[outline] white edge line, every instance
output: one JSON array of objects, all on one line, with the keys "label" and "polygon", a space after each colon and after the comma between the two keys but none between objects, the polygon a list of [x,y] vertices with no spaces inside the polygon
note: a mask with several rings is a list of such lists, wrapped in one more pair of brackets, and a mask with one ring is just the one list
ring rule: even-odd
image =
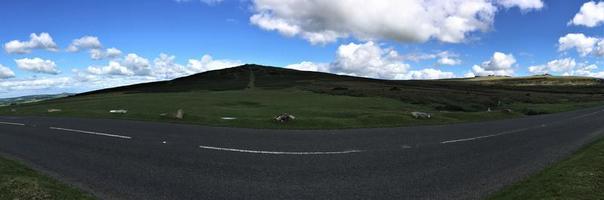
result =
[{"label": "white edge line", "polygon": [[25,124],[20,123],[6,122],[0,122],[0,124],[9,125],[21,126],[25,126]]},{"label": "white edge line", "polygon": [[287,152],[267,151],[247,150],[241,149],[225,148],[206,146],[200,145],[199,147],[203,149],[215,150],[222,151],[227,151],[244,153],[263,154],[284,155],[326,155],[341,154],[360,153],[365,151],[359,150],[352,150],[333,152]]},{"label": "white edge line", "polygon": [[72,132],[82,133],[87,134],[103,136],[119,138],[124,139],[132,139],[132,137],[119,135],[110,134],[97,132],[87,131],[73,129],[54,127],[49,127],[50,129],[57,130]]}]

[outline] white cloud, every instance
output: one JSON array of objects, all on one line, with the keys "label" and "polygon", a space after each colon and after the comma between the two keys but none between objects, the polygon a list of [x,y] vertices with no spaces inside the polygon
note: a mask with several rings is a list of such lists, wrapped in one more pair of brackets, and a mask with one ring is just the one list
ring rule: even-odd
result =
[{"label": "white cloud", "polygon": [[196,73],[202,72],[227,68],[242,65],[242,62],[235,60],[216,60],[212,58],[212,56],[205,54],[207,55],[203,55],[201,59],[197,60],[198,59],[189,59],[188,62],[187,67],[191,70]]},{"label": "white cloud", "polygon": [[16,59],[15,61],[17,65],[20,69],[37,73],[55,74],[55,75],[59,73],[59,72],[56,65],[54,61],[50,60],[44,60],[38,57],[29,59],[31,58]]},{"label": "white cloud", "polygon": [[499,52],[495,52],[490,60],[484,62],[480,65],[474,65],[472,68],[471,74],[469,73],[465,75],[466,77],[474,75],[481,76],[495,75],[502,76],[512,76],[514,73],[513,65],[517,62],[512,54],[506,54]]},{"label": "white cloud", "polygon": [[592,53],[596,47],[596,45],[601,39],[596,38],[592,37],[588,37],[581,33],[571,33],[559,38],[559,51],[563,51],[571,49],[576,49],[578,53],[582,56],[586,56]]},{"label": "white cloud", "polygon": [[455,77],[454,73],[441,71],[434,69],[426,69],[409,71],[410,67],[408,64],[404,63],[402,58],[394,49],[383,48],[373,42],[361,43],[363,44],[350,43],[339,47],[336,53],[336,57],[334,61],[330,63],[315,63],[306,61],[296,64],[289,65],[284,68],[308,71],[315,71],[372,78],[385,79],[426,79],[449,78]]},{"label": "white cloud", "polygon": [[90,55],[90,58],[94,60],[100,60],[106,58],[113,59],[118,57],[122,54],[121,50],[120,50],[116,48],[109,48],[104,51],[101,49],[92,49],[89,51]]},{"label": "white cloud", "polygon": [[453,58],[447,57],[442,57],[438,60],[438,64],[443,65],[457,65],[461,64],[461,60]]},{"label": "white cloud", "polygon": [[454,73],[450,72],[445,72],[437,69],[427,68],[426,69],[418,70],[414,70],[407,73],[405,79],[443,79],[454,78],[456,77]]},{"label": "white cloud", "polygon": [[5,51],[10,54],[22,54],[31,53],[32,50],[37,49],[44,49],[50,51],[57,51],[57,46],[50,35],[47,33],[43,32],[38,35],[34,33],[30,34],[30,41],[23,41],[13,40],[5,44],[4,47]]},{"label": "white cloud", "polygon": [[563,74],[563,75],[568,76],[586,76],[591,77],[604,78],[604,71],[595,71],[598,70],[598,66],[592,64],[590,65],[582,65],[577,67],[576,69],[569,72]]},{"label": "white cloud", "polygon": [[88,49],[98,49],[102,48],[101,42],[99,41],[98,37],[90,36],[86,36],[76,39],[75,38],[69,46],[68,45],[67,51],[72,52],[77,52],[81,50]]},{"label": "white cloud", "polygon": [[435,39],[443,42],[454,43],[462,42],[473,32],[489,30],[493,24],[494,18],[499,6],[508,7],[518,7],[524,10],[533,9],[539,9],[544,6],[540,0],[501,0],[497,1],[483,0],[453,0],[441,1],[419,0],[386,0],[376,1],[354,0],[253,0],[254,15],[250,17],[251,23],[265,30],[276,31],[286,36],[299,36],[314,44],[322,44],[334,42],[340,38],[354,37],[365,41],[374,40],[394,40],[402,42],[424,42],[431,39]]},{"label": "white cloud", "polygon": [[109,61],[108,65],[104,66],[89,66],[87,69],[88,72],[95,75],[117,75],[130,76],[135,75],[133,71],[129,69],[128,68],[117,61]]},{"label": "white cloud", "polygon": [[356,76],[389,79],[401,79],[410,67],[408,64],[403,63],[396,50],[384,49],[372,42],[366,42],[368,43],[360,44],[350,43],[346,45],[341,45],[336,52],[336,58],[334,62],[330,64],[329,71],[333,73],[343,74]]},{"label": "white cloud", "polygon": [[15,74],[11,69],[0,64],[0,79],[7,79],[15,77]]},{"label": "white cloud", "polygon": [[572,70],[578,65],[574,59],[570,58],[563,58],[565,59],[561,59],[553,60],[544,65],[542,65],[530,66],[528,69],[530,73],[537,74],[542,74],[554,72],[556,73],[573,71]]},{"label": "white cloud", "polygon": [[596,46],[596,48],[595,55],[597,56],[604,57],[604,39],[600,40]]},{"label": "white cloud", "polygon": [[498,0],[497,3],[498,3],[506,8],[518,7],[519,8],[524,11],[531,10],[539,10],[543,8],[544,7],[544,3],[540,0]]},{"label": "white cloud", "polygon": [[90,66],[86,69],[87,74],[95,75],[124,76],[133,76],[146,77],[150,80],[166,80],[202,72],[227,68],[242,65],[242,62],[233,60],[215,60],[209,55],[205,55],[200,59],[190,59],[186,66],[176,63],[175,56],[162,53],[158,57],[154,59],[152,64],[147,59],[134,54],[128,54],[123,58],[109,61],[108,65],[102,66]]},{"label": "white cloud", "polygon": [[175,62],[175,56],[171,56],[163,53],[161,53],[159,57],[154,59],[153,76],[161,80],[171,79],[188,75],[192,74],[193,72],[182,65]]},{"label": "white cloud", "polygon": [[302,61],[304,62],[289,65],[285,66],[285,68],[298,70],[301,71],[308,71],[325,72],[329,72],[329,65],[327,64],[315,63],[307,61]]},{"label": "white cloud", "polygon": [[0,92],[16,91],[23,90],[32,90],[45,89],[53,87],[58,88],[68,87],[73,83],[73,79],[68,77],[54,77],[52,78],[34,78],[26,79],[12,80],[8,80],[0,81]]},{"label": "white cloud", "polygon": [[91,59],[95,60],[108,59],[114,59],[119,57],[122,53],[122,51],[116,48],[111,48],[103,49],[103,46],[98,38],[94,36],[84,36],[78,39],[74,39],[67,49],[68,52],[78,52],[84,50],[89,50],[89,54]]},{"label": "white cloud", "polygon": [[601,25],[604,21],[604,1],[596,3],[597,2],[591,1],[584,4],[583,4],[580,10],[569,23],[569,25],[581,25],[589,27],[595,27]]},{"label": "white cloud", "polygon": [[114,75],[135,76],[133,75],[140,76],[147,76],[151,74],[150,64],[148,59],[141,57],[136,54],[130,53],[122,59],[118,61],[113,60],[109,61],[108,65],[104,66],[90,66],[86,69],[89,73],[97,75]]}]

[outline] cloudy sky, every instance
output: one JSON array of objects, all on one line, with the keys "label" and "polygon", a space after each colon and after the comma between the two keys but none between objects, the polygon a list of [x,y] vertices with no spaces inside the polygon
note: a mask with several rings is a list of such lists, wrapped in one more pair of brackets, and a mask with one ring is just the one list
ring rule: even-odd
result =
[{"label": "cloudy sky", "polygon": [[25,95],[85,91],[127,84],[170,79],[191,74],[249,63],[385,79],[428,79],[492,75],[524,76],[547,73],[559,75],[572,75],[604,77],[604,1],[556,0],[353,0],[79,0],[3,0],[0,4],[0,43],[3,49],[0,55],[0,98]]}]

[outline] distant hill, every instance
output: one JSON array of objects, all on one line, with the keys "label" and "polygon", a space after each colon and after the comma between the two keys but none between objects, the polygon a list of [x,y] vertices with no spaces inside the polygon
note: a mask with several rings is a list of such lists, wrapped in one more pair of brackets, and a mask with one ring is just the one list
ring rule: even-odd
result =
[{"label": "distant hill", "polygon": [[599,85],[604,84],[604,80],[599,78],[586,77],[570,76],[555,76],[535,75],[537,76],[519,77],[510,77],[490,76],[470,78],[460,79],[458,80],[473,81],[484,84],[502,85],[525,86],[536,86],[540,85],[555,86],[563,86],[561,85],[574,86]]},{"label": "distant hill", "polygon": [[167,81],[152,82],[99,90],[80,94],[78,95],[84,95],[121,92],[126,93],[167,92],[181,92],[203,90],[221,91],[222,90],[238,90],[253,87],[269,89],[278,89],[294,87],[303,88],[312,88],[319,85],[325,86],[328,85],[335,86],[345,84],[393,85],[412,86],[423,85],[431,87],[464,87],[468,84],[474,85],[509,86],[585,86],[604,85],[604,79],[585,77],[561,77],[547,76],[511,77],[486,77],[433,80],[385,80],[339,75],[321,72],[301,71],[290,69],[250,64],[230,68],[205,72]]},{"label": "distant hill", "polygon": [[62,93],[60,94],[37,95],[33,95],[17,97],[9,98],[0,98],[0,106],[4,106],[18,104],[30,103],[59,98],[66,97],[73,95],[74,94],[66,93]]}]

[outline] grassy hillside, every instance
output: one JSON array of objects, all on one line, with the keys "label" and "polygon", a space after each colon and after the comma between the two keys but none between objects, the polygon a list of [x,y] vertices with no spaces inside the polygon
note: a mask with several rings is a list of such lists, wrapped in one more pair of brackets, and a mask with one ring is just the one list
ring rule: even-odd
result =
[{"label": "grassy hillside", "polygon": [[[604,100],[604,86],[599,79],[547,77],[548,81],[544,82],[539,77],[511,78],[504,83],[492,83],[491,79],[480,80],[462,79],[424,81],[389,81],[293,70],[253,65],[245,65],[238,67],[202,73],[169,81],[141,84],[95,91],[74,96],[41,102],[0,108],[0,115],[37,115],[115,118],[193,123],[209,125],[264,128],[334,128],[375,127],[449,123],[481,120],[498,119],[565,111],[588,106],[600,105]],[[297,117],[293,122],[282,124],[273,121],[272,117],[282,113],[290,113]],[[431,112],[434,117],[430,119],[414,119],[409,113],[413,111]],[[178,109],[182,109],[185,114],[183,120],[172,117]],[[109,110],[122,109],[128,110],[127,114],[110,114]],[[61,111],[49,113],[48,109],[58,109]]]}]

